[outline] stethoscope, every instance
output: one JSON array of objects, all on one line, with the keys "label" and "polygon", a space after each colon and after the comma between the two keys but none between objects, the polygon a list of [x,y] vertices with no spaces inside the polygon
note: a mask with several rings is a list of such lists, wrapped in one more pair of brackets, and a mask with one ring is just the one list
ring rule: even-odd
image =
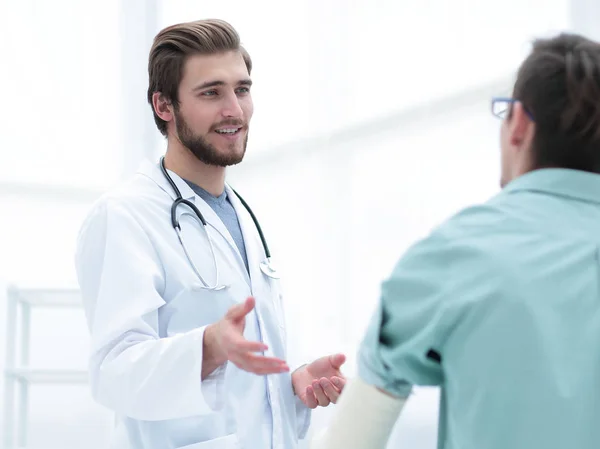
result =
[{"label": "stethoscope", "polygon": [[[219,271],[213,244],[207,229],[207,222],[200,211],[195,204],[188,200],[183,198],[177,186],[166,170],[163,156],[160,160],[160,167],[163,174],[175,192],[176,198],[171,207],[171,222],[173,227],[176,232],[184,252],[195,273],[202,283],[201,288],[214,291],[222,290],[228,287],[226,284],[219,284]],[[215,285],[211,286],[206,282],[194,263],[188,252],[183,239],[181,229],[177,215],[177,206],[184,205],[190,208],[194,214],[187,211],[183,212],[180,216],[188,215],[195,219],[199,220],[205,231],[213,260],[213,265],[216,275]],[[241,196],[236,191],[232,189],[244,207],[250,215],[259,234],[266,257],[260,264],[261,271],[267,276],[274,279],[280,279],[276,270],[272,265],[270,252],[265,238],[258,220],[249,206]]]}]

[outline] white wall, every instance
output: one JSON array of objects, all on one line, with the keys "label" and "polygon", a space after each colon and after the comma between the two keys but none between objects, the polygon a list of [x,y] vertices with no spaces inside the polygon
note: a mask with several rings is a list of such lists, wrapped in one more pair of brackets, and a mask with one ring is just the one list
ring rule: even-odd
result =
[{"label": "white wall", "polygon": [[[2,59],[0,82],[4,107],[0,111],[0,223],[0,368],[3,374],[6,343],[7,308],[5,290],[9,283],[64,286],[74,282],[73,253],[77,229],[92,200],[100,190],[117,181],[124,165],[121,131],[121,82],[119,16],[120,1],[84,2],[71,0],[33,1],[4,1],[0,2],[0,52]],[[92,401],[87,386],[69,386],[35,385],[30,389],[29,442],[34,447],[59,448],[106,448],[112,417]],[[81,310],[53,310],[39,309],[32,313],[31,363],[35,368],[86,368],[88,332]],[[0,404],[4,404],[2,388]],[[0,420],[5,411],[0,408]]]}]

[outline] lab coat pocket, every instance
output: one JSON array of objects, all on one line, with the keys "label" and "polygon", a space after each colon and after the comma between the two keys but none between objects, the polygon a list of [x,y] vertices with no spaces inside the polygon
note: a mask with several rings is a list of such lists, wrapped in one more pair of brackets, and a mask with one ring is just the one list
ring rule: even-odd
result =
[{"label": "lab coat pocket", "polygon": [[222,437],[215,438],[207,441],[195,443],[177,448],[178,449],[239,449],[240,445],[237,436],[234,434],[233,434]]}]

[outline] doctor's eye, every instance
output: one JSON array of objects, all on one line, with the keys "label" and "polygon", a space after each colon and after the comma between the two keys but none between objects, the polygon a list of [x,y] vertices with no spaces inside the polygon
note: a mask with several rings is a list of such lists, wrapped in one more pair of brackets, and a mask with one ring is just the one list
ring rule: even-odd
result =
[{"label": "doctor's eye", "polygon": [[209,97],[217,95],[219,93],[215,90],[210,90],[201,93],[201,96],[204,96]]},{"label": "doctor's eye", "polygon": [[241,94],[246,94],[250,93],[250,88],[248,87],[241,87],[237,89],[236,88],[236,93]]}]

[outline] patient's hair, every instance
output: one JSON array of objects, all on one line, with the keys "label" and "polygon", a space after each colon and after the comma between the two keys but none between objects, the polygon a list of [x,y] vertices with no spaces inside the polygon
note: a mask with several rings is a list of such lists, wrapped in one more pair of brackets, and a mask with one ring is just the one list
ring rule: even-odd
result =
[{"label": "patient's hair", "polygon": [[[159,32],[155,38],[150,52],[148,65],[149,83],[147,94],[147,99],[152,107],[152,97],[155,92],[160,92],[177,109],[179,105],[178,90],[187,58],[194,55],[210,55],[233,51],[239,51],[242,55],[249,73],[251,72],[252,64],[250,56],[241,45],[239,36],[235,29],[228,23],[222,20],[214,19],[207,19],[173,25],[166,28]],[[167,122],[163,121],[156,113],[153,108],[154,119],[158,128],[163,135],[167,136]]]},{"label": "patient's hair", "polygon": [[533,117],[536,127],[532,148],[536,168],[561,167],[600,173],[600,44],[579,35],[564,33],[550,39],[539,39],[534,41],[532,51],[520,67],[514,87],[513,95]]}]

